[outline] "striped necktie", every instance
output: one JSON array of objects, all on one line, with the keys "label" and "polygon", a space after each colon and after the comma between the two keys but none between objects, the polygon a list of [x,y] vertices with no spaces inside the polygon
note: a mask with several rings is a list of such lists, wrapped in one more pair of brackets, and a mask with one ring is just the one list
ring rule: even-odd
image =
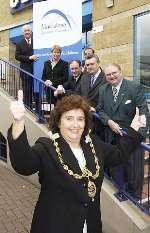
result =
[{"label": "striped necktie", "polygon": [[90,83],[90,87],[92,87],[94,85],[95,77],[94,75],[91,75]]},{"label": "striped necktie", "polygon": [[116,87],[113,87],[112,92],[113,92],[114,102],[118,101],[117,100],[118,95],[118,91]]}]

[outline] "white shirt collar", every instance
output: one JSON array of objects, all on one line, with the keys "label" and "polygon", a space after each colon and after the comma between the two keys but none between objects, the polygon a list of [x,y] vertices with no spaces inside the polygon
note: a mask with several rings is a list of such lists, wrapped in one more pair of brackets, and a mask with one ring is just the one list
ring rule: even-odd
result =
[{"label": "white shirt collar", "polygon": [[123,80],[123,78],[117,86],[112,86],[112,91],[114,87],[118,90],[116,91],[119,92],[119,91]]},{"label": "white shirt collar", "polygon": [[80,75],[76,76],[77,77],[73,76],[73,77],[76,81],[77,83],[78,78],[79,80]]},{"label": "white shirt collar", "polygon": [[101,72],[101,71],[100,67],[96,74],[91,75],[91,77],[95,78],[94,79],[92,87],[94,84]]},{"label": "white shirt collar", "polygon": [[99,75],[101,72],[101,70],[100,67],[96,74],[92,75],[95,77],[95,80]]},{"label": "white shirt collar", "polygon": [[30,44],[31,44],[31,38],[27,39],[25,37],[26,42]]}]

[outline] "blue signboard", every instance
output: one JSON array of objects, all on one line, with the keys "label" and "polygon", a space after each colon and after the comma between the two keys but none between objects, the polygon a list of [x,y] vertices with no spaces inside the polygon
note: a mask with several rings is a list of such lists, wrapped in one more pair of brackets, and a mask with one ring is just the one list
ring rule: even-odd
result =
[{"label": "blue signboard", "polygon": [[[33,8],[33,37],[34,53],[39,57],[38,61],[34,63],[34,75],[39,78],[41,78],[43,69],[44,61],[51,59],[51,53],[50,55],[51,48],[55,45],[61,46],[62,50],[62,59],[68,61],[72,60],[77,59],[81,60],[82,56],[82,4],[81,0],[73,1],[70,6],[70,0],[65,0],[61,1],[57,0],[50,0],[48,1],[38,2],[34,3]],[[74,11],[75,7],[78,10]]]}]

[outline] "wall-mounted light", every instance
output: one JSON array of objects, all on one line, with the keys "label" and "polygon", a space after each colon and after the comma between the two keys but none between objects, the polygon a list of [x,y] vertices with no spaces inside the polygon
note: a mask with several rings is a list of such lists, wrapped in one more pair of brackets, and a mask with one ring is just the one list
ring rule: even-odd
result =
[{"label": "wall-mounted light", "polygon": [[108,7],[108,8],[113,6],[114,4],[114,0],[104,0],[105,2],[106,7]]}]

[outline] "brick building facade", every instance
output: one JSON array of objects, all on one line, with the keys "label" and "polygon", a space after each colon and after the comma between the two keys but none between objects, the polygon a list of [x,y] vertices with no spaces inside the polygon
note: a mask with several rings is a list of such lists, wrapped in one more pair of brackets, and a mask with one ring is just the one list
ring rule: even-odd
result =
[{"label": "brick building facade", "polygon": [[[85,43],[88,47],[88,45],[92,46],[100,57],[102,65],[103,66],[108,63],[112,62],[116,62],[120,64],[123,69],[125,75],[131,77],[135,76],[139,79],[146,75],[146,77],[149,76],[149,56],[144,54],[140,54],[140,49],[139,35],[136,34],[138,25],[137,16],[145,14],[149,14],[150,8],[150,0],[94,0],[92,1],[82,1],[83,3],[92,2],[93,6],[92,17],[90,25],[86,32],[85,26],[84,29],[84,33],[87,41]],[[32,5],[14,14],[11,14],[10,7],[10,0],[1,0],[0,17],[0,57],[8,59],[16,63],[14,56],[15,46],[13,41],[11,37],[11,33],[12,29],[17,28],[22,25],[26,23],[32,23]],[[91,43],[87,42],[88,41],[89,33],[92,28],[92,22],[93,24],[93,32],[96,28],[96,33],[90,33],[90,39],[92,38]],[[145,50],[148,54],[149,47],[148,44]],[[109,3],[113,3],[111,7],[107,7]],[[150,37],[150,34],[147,36]],[[142,35],[141,38],[142,41]]]}]

